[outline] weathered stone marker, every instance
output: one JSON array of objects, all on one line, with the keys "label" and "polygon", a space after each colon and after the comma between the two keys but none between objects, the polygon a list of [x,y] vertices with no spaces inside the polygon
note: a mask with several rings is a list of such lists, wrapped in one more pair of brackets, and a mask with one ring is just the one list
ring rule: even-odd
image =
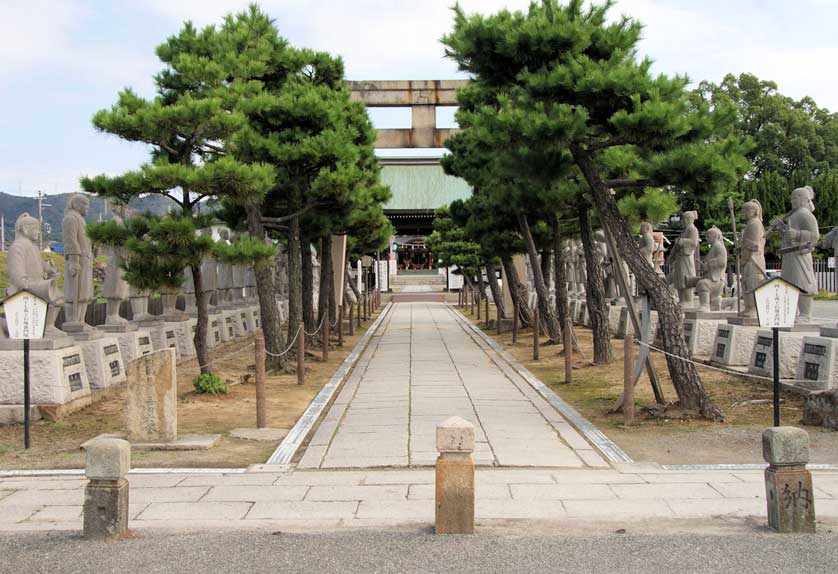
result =
[{"label": "weathered stone marker", "polygon": [[475,475],[472,454],[474,447],[475,434],[473,425],[459,417],[451,417],[436,427],[436,442],[439,455],[436,462],[435,524],[436,534],[470,534],[474,532],[475,496]]},{"label": "weathered stone marker", "polygon": [[106,540],[120,537],[127,534],[129,506],[129,485],[125,477],[130,467],[130,446],[128,442],[118,439],[98,439],[86,448],[86,476],[90,481],[86,487],[83,511],[83,537],[92,540]]},{"label": "weathered stone marker", "polygon": [[128,367],[125,414],[128,440],[132,442],[145,443],[161,443],[172,442],[177,439],[177,383],[175,367],[176,361],[175,349],[162,349],[131,361]]},{"label": "weathered stone marker", "polygon": [[806,468],[809,457],[809,436],[805,430],[794,427],[773,427],[763,432],[763,457],[769,465],[765,472],[766,495],[769,527],[781,533],[815,533],[815,518],[814,497],[811,474]]}]

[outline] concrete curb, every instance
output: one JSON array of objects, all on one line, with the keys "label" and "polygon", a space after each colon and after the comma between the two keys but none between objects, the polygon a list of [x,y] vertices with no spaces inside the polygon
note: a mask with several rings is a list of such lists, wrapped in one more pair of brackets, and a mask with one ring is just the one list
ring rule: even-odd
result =
[{"label": "concrete curb", "polygon": [[446,302],[446,306],[462,324],[479,337],[497,353],[523,379],[576,428],[585,438],[591,444],[611,463],[633,463],[633,459],[621,448],[570,405],[552,391],[532,373],[527,369],[478,327],[474,326],[466,317],[450,304]]},{"label": "concrete curb", "polygon": [[317,395],[297,422],[267,461],[266,464],[272,464],[281,465],[290,463],[294,455],[346,379],[372,337],[392,308],[394,303],[390,302],[386,306],[330,379]]}]

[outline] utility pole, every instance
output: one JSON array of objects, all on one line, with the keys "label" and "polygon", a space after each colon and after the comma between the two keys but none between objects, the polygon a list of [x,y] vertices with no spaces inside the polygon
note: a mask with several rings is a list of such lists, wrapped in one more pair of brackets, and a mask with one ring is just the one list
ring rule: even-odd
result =
[{"label": "utility pole", "polygon": [[43,207],[50,207],[53,205],[43,203],[44,195],[42,191],[38,189],[38,195],[37,199],[38,207],[39,233],[39,251],[43,251],[43,233],[44,229],[43,216]]}]

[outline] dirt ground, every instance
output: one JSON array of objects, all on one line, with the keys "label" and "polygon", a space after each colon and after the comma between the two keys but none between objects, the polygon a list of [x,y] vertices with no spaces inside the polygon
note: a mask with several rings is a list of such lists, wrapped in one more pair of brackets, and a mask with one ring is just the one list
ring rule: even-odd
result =
[{"label": "dirt ground", "polygon": [[[496,341],[502,342],[507,350],[554,391],[573,406],[637,461],[682,464],[762,463],[761,433],[774,422],[772,404],[732,406],[739,401],[772,398],[771,384],[734,376],[699,367],[702,382],[711,397],[722,410],[726,418],[722,423],[682,418],[680,411],[674,410],[671,418],[656,419],[641,410],[642,406],[656,404],[651,387],[644,373],[635,390],[636,424],[630,428],[623,427],[623,413],[609,413],[622,393],[623,381],[623,347],[621,341],[612,339],[613,362],[599,367],[591,363],[593,343],[591,330],[577,325],[575,329],[581,352],[574,357],[573,381],[569,385],[564,382],[564,357],[561,346],[546,345],[547,338],[541,338],[540,361],[532,361],[532,331],[521,332],[515,347],[511,343],[512,335],[508,332],[498,336],[495,330],[487,331]],[[799,426],[810,433],[811,462],[838,464],[838,433],[800,424],[803,408],[803,397],[792,393],[782,393],[781,424]],[[666,401],[677,401],[677,396],[669,378],[664,356],[653,352],[653,359]],[[476,323],[476,319],[466,308],[461,310]],[[497,314],[493,306],[489,313],[493,319]]]},{"label": "dirt ground", "polygon": [[[178,434],[222,434],[222,439],[210,450],[170,452],[162,451],[132,453],[132,467],[214,467],[235,468],[265,462],[279,442],[259,442],[231,438],[228,431],[242,427],[255,427],[255,381],[252,375],[255,370],[252,338],[237,342],[230,342],[211,351],[216,372],[230,384],[228,395],[204,395],[193,392],[192,381],[199,371],[195,359],[178,364]],[[23,425],[0,426],[0,469],[39,469],[84,468],[84,456],[79,447],[83,442],[100,434],[124,432],[122,413],[125,397],[123,385],[106,398],[57,422],[41,421],[32,424],[30,451],[23,450]],[[288,429],[292,427],[374,320],[373,316],[351,337],[345,335],[343,347],[330,350],[328,363],[321,362],[319,348],[312,348],[306,359],[306,382],[302,386],[297,384],[295,374],[268,374],[266,386],[268,426]]]}]

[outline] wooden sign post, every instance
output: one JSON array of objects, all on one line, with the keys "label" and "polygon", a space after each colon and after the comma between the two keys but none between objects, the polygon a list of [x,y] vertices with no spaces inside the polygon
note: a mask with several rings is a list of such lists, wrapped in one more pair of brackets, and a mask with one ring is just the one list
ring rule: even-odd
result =
[{"label": "wooden sign post", "polygon": [[46,325],[47,301],[27,290],[21,290],[7,298],[2,302],[5,312],[10,339],[23,340],[24,400],[24,449],[30,449],[30,409],[31,405],[30,376],[30,339],[39,339],[43,338]]},{"label": "wooden sign post", "polygon": [[773,391],[774,427],[780,427],[780,377],[779,328],[793,328],[797,312],[800,289],[795,285],[784,279],[778,277],[767,280],[756,288],[754,292],[760,327],[772,329],[773,339],[772,349],[773,359]]}]

